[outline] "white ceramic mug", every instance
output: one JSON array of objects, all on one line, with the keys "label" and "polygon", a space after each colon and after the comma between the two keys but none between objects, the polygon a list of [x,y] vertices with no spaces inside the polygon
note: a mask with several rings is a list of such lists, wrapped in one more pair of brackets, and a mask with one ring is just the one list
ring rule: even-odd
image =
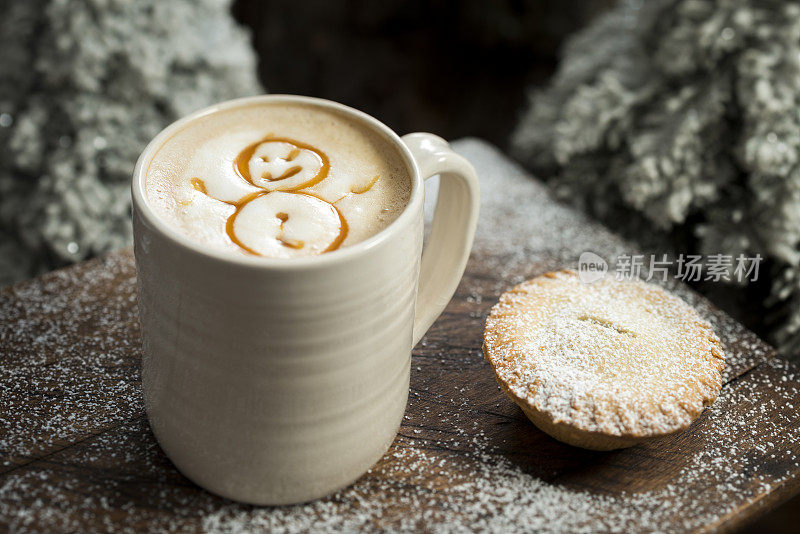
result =
[{"label": "white ceramic mug", "polygon": [[[161,446],[181,472],[201,486],[222,496],[255,504],[287,504],[318,498],[353,482],[382,456],[396,436],[407,402],[411,351],[451,298],[465,269],[477,221],[480,197],[474,168],[437,136],[417,132],[401,138],[376,119],[348,107],[325,100],[285,95],[269,95],[230,101],[202,110],[168,126],[147,146],[137,162],[132,183],[134,229],[140,318],[143,341],[143,389],[150,425]],[[325,109],[332,108],[365,125],[399,149],[412,180],[411,198],[401,215],[380,233],[362,242],[320,256],[287,260],[239,256],[212,250],[185,237],[158,218],[145,199],[145,174],[155,153],[167,139],[196,118],[256,102],[272,103],[302,103]],[[423,179],[441,174],[438,202],[428,244],[423,255]]]}]

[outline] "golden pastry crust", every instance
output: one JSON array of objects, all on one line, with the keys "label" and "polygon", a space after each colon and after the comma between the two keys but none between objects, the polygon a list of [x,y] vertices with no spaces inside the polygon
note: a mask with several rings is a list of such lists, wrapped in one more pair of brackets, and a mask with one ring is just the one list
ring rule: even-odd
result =
[{"label": "golden pastry crust", "polygon": [[582,283],[574,271],[559,271],[546,274],[520,284],[502,295],[487,317],[483,349],[503,390],[516,402],[535,425],[555,438],[576,446],[598,450],[608,450],[631,446],[647,439],[683,430],[709,405],[713,403],[719,393],[725,360],[720,341],[711,328],[687,303],[657,286],[639,281],[620,281],[609,278],[590,284]]}]

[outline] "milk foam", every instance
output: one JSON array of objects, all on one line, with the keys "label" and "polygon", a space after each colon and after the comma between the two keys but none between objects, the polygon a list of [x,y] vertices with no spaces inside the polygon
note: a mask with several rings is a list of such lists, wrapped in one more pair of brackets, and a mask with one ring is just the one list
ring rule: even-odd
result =
[{"label": "milk foam", "polygon": [[367,127],[337,112],[303,104],[253,104],[212,114],[197,119],[168,139],[156,153],[147,170],[145,184],[147,202],[165,222],[186,236],[204,245],[238,254],[285,258],[315,255],[363,241],[384,229],[402,212],[410,197],[411,180],[401,155],[391,143]]}]

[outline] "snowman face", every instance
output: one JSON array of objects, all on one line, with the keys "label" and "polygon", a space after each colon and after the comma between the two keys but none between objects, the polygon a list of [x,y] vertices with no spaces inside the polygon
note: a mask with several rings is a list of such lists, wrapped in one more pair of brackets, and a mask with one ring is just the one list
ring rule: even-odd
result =
[{"label": "snowman face", "polygon": [[295,191],[310,187],[321,181],[327,176],[329,165],[328,157],[317,149],[304,143],[284,138],[268,138],[252,144],[243,150],[235,160],[234,165],[237,173],[250,183],[267,191]]}]

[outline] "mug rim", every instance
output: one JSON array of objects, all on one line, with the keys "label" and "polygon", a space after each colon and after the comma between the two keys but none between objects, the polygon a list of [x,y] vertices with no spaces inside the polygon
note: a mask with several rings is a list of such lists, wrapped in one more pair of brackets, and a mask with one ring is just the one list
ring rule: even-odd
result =
[{"label": "mug rim", "polygon": [[[175,121],[163,129],[146,145],[135,165],[131,186],[133,208],[139,216],[173,244],[211,259],[246,267],[291,270],[320,267],[344,262],[365,254],[370,250],[391,239],[408,226],[422,200],[423,190],[419,169],[408,147],[392,129],[371,115],[346,105],[322,98],[285,94],[266,94],[228,100],[205,107]],[[295,258],[279,258],[238,255],[204,245],[186,236],[170,226],[155,212],[146,200],[145,185],[146,173],[153,158],[166,141],[196,119],[234,108],[263,102],[305,104],[319,108],[336,110],[358,121],[381,134],[399,150],[411,177],[411,192],[408,202],[395,220],[374,235],[364,240],[342,248],[314,256]]]}]

